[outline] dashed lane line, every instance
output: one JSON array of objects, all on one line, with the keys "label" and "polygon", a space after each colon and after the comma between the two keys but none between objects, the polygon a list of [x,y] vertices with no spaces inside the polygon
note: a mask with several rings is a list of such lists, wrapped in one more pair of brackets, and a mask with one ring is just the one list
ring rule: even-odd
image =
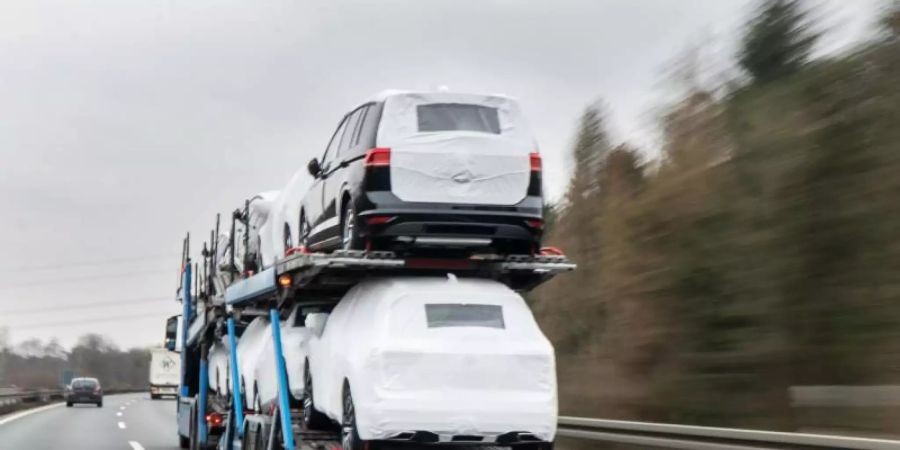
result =
[{"label": "dashed lane line", "polygon": [[118,423],[118,428],[120,429],[124,429],[126,428],[126,424],[124,422],[120,421]]},{"label": "dashed lane line", "polygon": [[129,441],[129,445],[131,446],[133,450],[145,450],[144,448],[139,442],[135,441]]}]

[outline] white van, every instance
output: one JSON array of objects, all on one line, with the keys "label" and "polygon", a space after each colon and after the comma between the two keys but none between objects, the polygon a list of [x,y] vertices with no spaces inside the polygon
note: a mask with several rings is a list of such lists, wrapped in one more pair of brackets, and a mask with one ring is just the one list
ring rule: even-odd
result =
[{"label": "white van", "polygon": [[537,449],[552,449],[557,423],[557,389],[554,350],[538,326],[523,298],[504,284],[486,279],[459,279],[449,274],[447,278],[425,277],[399,277],[365,281],[351,289],[330,314],[308,314],[307,325],[313,335],[307,342],[309,384],[304,388],[304,417],[309,428],[332,421],[342,424],[342,437],[353,449],[366,448],[366,441],[408,441],[424,444],[487,444]]},{"label": "white van", "polygon": [[152,348],[151,353],[150,369],[149,373],[150,393],[152,399],[158,399],[164,396],[168,395],[173,397],[177,396],[181,371],[179,354],[168,350],[164,348]]}]

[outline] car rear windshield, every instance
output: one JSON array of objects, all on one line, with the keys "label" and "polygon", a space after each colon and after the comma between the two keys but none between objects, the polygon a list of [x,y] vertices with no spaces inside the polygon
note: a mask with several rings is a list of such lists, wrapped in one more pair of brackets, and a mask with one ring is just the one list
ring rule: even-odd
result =
[{"label": "car rear windshield", "polygon": [[471,104],[445,103],[417,105],[418,132],[455,131],[472,131],[496,134],[501,134],[497,108]]},{"label": "car rear windshield", "polygon": [[94,387],[98,385],[98,381],[87,379],[83,379],[85,380],[74,380],[72,383],[73,387],[78,388],[90,387],[90,388]]},{"label": "car rear windshield", "polygon": [[464,304],[425,304],[427,322],[429,328],[454,327],[483,327],[505,329],[502,307],[498,305]]}]

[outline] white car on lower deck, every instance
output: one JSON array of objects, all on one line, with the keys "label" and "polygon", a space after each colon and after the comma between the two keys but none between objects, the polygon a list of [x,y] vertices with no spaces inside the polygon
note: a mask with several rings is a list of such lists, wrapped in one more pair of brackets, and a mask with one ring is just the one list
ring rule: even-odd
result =
[{"label": "white car on lower deck", "polygon": [[341,424],[350,448],[365,448],[365,441],[393,440],[426,443],[474,443],[510,445],[543,449],[552,447],[557,423],[557,388],[553,347],[540,330],[523,298],[500,282],[480,279],[458,279],[450,275],[446,278],[420,277],[373,279],[354,286],[329,315],[309,314],[306,325],[315,333],[308,343],[310,386],[305,394],[307,425],[322,423],[324,416]]}]

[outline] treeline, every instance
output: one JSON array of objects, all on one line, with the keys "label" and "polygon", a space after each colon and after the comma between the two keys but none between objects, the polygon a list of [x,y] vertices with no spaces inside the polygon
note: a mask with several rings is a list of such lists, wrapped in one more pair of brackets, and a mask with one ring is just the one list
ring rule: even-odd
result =
[{"label": "treeline", "polygon": [[[564,200],[555,207],[546,243],[562,247],[580,266],[577,271],[549,282],[531,295],[535,315],[557,348],[561,413],[597,417],[793,430],[809,425],[788,397],[791,386],[900,384],[900,7],[884,14],[880,37],[847,53],[811,60],[810,53],[818,36],[808,13],[797,1],[773,0],[763,2],[744,30],[741,52],[735,59],[742,73],[724,83],[706,85],[689,66],[681,79],[685,94],[662,117],[663,144],[659,160],[646,161],[630,146],[612,142],[605,129],[602,109],[592,106],[583,113],[574,145],[575,172]],[[830,425],[855,427],[860,418],[838,410],[829,412]],[[879,431],[900,432],[898,413],[890,420],[865,420]]]},{"label": "treeline", "polygon": [[0,387],[17,387],[21,389],[59,388],[64,374],[68,372],[75,376],[97,377],[105,389],[121,389],[144,388],[148,386],[150,352],[146,349],[121,350],[107,339],[97,334],[88,334],[81,337],[70,351],[65,350],[55,339],[45,344],[36,339],[27,340],[12,348],[0,341]]}]

